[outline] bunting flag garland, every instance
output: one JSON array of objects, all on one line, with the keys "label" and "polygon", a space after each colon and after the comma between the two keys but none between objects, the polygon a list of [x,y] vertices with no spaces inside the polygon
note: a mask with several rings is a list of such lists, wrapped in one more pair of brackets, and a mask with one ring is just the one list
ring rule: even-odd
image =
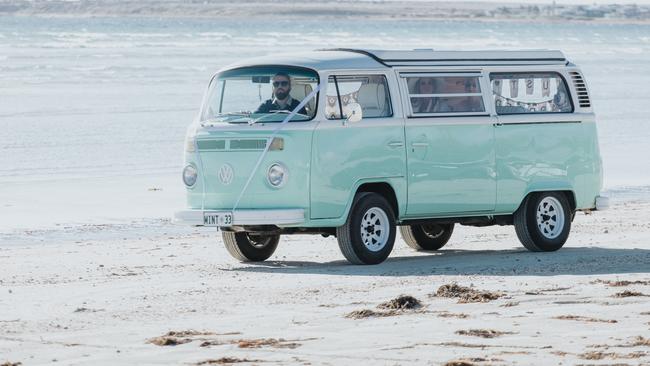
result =
[{"label": "bunting flag garland", "polygon": [[[560,78],[542,77],[528,77],[530,78],[512,79],[492,79],[492,89],[497,107],[522,107],[528,112],[566,111],[567,95],[561,91],[565,89],[563,82]],[[506,97],[502,95],[503,87],[503,82],[509,81],[510,96]],[[523,81],[525,89],[525,95],[519,95],[519,80]],[[554,92],[551,88],[551,79],[555,80]],[[533,102],[523,101],[520,99],[533,99],[538,101]],[[539,101],[540,93],[544,100]],[[536,83],[541,90],[536,90]],[[552,90],[556,95],[551,96]]]},{"label": "bunting flag garland", "polygon": [[542,96],[545,97],[551,96],[550,95],[550,79],[548,78],[544,78],[542,79],[541,80],[542,92]]},{"label": "bunting flag garland", "polygon": [[530,78],[526,78],[528,79],[525,79],[526,90],[526,94],[528,95],[532,95],[534,92],[534,79]]},{"label": "bunting flag garland", "polygon": [[502,80],[498,79],[496,79],[492,81],[493,94],[501,95],[502,93]]},{"label": "bunting flag garland", "polygon": [[512,98],[516,98],[518,95],[518,89],[519,79],[514,79],[510,80],[510,95]]},{"label": "bunting flag garland", "polygon": [[504,106],[523,107],[529,112],[541,112],[550,111],[554,110],[555,105],[552,99],[546,100],[539,102],[523,102],[519,101],[499,95],[495,95],[495,105],[499,107]]}]

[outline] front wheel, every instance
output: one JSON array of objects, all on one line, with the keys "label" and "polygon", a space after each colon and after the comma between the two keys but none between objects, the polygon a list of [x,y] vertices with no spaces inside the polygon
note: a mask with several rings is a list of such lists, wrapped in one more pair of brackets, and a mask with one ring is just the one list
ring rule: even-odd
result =
[{"label": "front wheel", "polygon": [[383,262],[389,255],[393,248],[396,230],[394,213],[390,205],[384,197],[375,193],[360,193],[356,197],[352,208],[344,225],[337,228],[337,240],[342,253],[348,261],[354,264],[377,264]]},{"label": "front wheel", "polygon": [[562,247],[568,238],[571,226],[571,222],[573,214],[572,209],[565,195],[558,192],[541,192],[529,195],[521,206],[514,214],[514,224],[517,236],[524,247],[531,251],[540,252],[556,251]]},{"label": "front wheel", "polygon": [[454,224],[433,224],[411,225],[400,226],[400,232],[407,245],[412,248],[419,251],[434,251],[443,247],[449,240],[453,232]]},{"label": "front wheel", "polygon": [[273,254],[276,249],[281,235],[260,235],[244,232],[235,232],[223,231],[222,236],[227,251],[236,259],[243,262],[257,262],[266,260]]}]

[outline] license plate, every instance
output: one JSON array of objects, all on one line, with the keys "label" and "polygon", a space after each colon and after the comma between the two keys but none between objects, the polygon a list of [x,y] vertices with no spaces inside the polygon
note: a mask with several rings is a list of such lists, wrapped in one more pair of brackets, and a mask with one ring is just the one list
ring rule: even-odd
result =
[{"label": "license plate", "polygon": [[203,221],[204,226],[217,226],[215,227],[224,226],[231,226],[233,222],[233,217],[232,212],[204,212]]}]

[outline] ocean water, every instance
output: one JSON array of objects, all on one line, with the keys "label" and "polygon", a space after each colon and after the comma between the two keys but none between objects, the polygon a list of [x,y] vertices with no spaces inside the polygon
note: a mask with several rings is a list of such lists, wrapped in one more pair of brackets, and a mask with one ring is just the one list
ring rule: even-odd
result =
[{"label": "ocean water", "polygon": [[605,185],[612,193],[650,195],[650,25],[616,24],[444,21],[311,20],[179,19],[0,17],[0,186],[0,232],[85,224],[126,223],[171,216],[172,210],[183,206],[184,198],[180,176],[184,131],[198,110],[204,88],[213,72],[236,59],[273,53],[333,47],[466,49],[515,49],[548,48],[559,49],[581,67],[588,82],[597,115],[601,149],[605,167]]}]

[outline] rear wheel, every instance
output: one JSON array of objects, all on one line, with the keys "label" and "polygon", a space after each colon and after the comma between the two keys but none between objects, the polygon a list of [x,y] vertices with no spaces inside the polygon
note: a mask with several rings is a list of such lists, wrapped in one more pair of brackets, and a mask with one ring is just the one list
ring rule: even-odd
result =
[{"label": "rear wheel", "polygon": [[359,193],[356,198],[345,225],[337,228],[337,238],[341,252],[350,263],[357,264],[377,264],[382,262],[389,256],[394,244],[396,230],[394,213],[390,205],[384,197],[375,193]]},{"label": "rear wheel", "polygon": [[260,235],[243,232],[233,232],[223,231],[222,236],[227,251],[236,259],[243,262],[254,262],[263,261],[269,258],[275,251],[279,242],[280,235]]},{"label": "rear wheel", "polygon": [[443,247],[449,240],[453,232],[454,224],[433,224],[411,225],[400,226],[400,232],[407,245],[412,248],[419,251],[434,251]]},{"label": "rear wheel", "polygon": [[529,195],[521,206],[514,214],[514,224],[517,235],[521,243],[530,251],[555,251],[561,248],[568,238],[571,226],[573,211],[566,197],[563,193],[555,192],[541,192]]}]

